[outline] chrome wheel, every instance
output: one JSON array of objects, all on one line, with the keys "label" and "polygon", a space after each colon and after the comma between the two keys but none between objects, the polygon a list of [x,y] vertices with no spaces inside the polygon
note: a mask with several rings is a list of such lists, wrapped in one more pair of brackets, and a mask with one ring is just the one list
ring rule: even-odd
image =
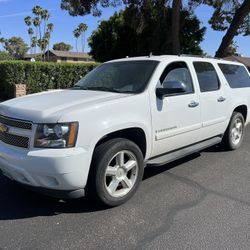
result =
[{"label": "chrome wheel", "polygon": [[132,152],[125,150],[119,152],[115,155],[113,157],[106,168],[105,177],[104,175],[105,180],[104,181],[107,192],[113,197],[119,198],[124,196],[129,193],[135,184],[138,177],[139,166],[135,155]]},{"label": "chrome wheel", "polygon": [[243,132],[243,127],[244,125],[241,119],[238,118],[236,119],[235,120],[231,130],[231,139],[233,144],[235,145],[239,144],[242,138]]}]

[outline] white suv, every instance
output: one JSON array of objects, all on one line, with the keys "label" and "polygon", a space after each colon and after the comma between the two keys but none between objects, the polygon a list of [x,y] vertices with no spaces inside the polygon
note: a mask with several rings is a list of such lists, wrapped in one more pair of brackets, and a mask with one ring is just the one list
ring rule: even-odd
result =
[{"label": "white suv", "polygon": [[162,165],[184,156],[222,142],[229,149],[236,149],[241,145],[245,126],[250,120],[249,110],[250,102],[250,77],[246,68],[241,64],[222,60],[182,56],[152,56],[150,57],[128,58],[104,63],[91,72],[70,89],[53,91],[35,94],[3,102],[0,106],[0,169],[7,177],[34,189],[56,197],[67,198],[81,197],[86,193],[109,206],[116,206],[128,200],[136,191],[142,178],[145,166]]}]

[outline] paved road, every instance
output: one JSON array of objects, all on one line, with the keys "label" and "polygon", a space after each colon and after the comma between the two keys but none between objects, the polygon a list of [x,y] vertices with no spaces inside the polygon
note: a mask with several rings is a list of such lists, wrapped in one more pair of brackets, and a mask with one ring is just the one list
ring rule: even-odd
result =
[{"label": "paved road", "polygon": [[103,210],[90,204],[86,199],[80,199],[68,202],[57,201],[22,189],[0,176],[0,249],[172,249],[250,249],[250,128],[248,128],[246,138],[241,149],[233,152],[224,152],[215,147],[163,167],[146,169],[144,181],[134,198],[124,205],[113,209]]}]

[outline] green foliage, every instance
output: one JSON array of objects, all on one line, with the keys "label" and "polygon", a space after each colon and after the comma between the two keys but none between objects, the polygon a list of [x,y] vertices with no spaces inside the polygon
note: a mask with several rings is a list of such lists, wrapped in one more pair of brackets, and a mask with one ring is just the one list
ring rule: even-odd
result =
[{"label": "green foliage", "polygon": [[[212,16],[209,21],[209,23],[213,29],[219,31],[223,31],[227,30],[230,26],[235,15],[238,9],[242,6],[243,2],[247,2],[248,1],[238,0],[230,1],[232,0],[218,0],[214,1],[208,0],[194,0],[192,1],[198,4],[202,3],[206,4],[214,8],[214,10]],[[237,32],[237,34],[250,35],[250,14],[248,11],[248,13],[239,26]]]},{"label": "green foliage", "polygon": [[75,16],[80,15],[84,15],[91,14],[94,16],[99,16],[101,15],[101,11],[100,7],[107,7],[112,6],[114,7],[122,3],[122,2],[126,3],[128,1],[126,0],[87,0],[89,1],[83,0],[62,0],[61,3],[61,8],[68,11],[70,15]]},{"label": "green foliage", "polygon": [[23,57],[29,49],[28,46],[21,37],[15,37],[15,36],[8,39],[5,39],[4,43],[4,47],[7,52],[12,56],[17,59],[19,59]]},{"label": "green foliage", "polygon": [[2,61],[0,64],[0,95],[5,98],[9,98],[13,97],[13,87],[17,84],[26,84],[27,92],[29,94],[44,91],[49,89],[66,88],[70,87],[95,67],[98,65],[94,63],[83,63],[79,64],[71,63],[49,63],[39,62],[13,61]]},{"label": "green foliage", "polygon": [[236,42],[232,41],[230,45],[227,50],[226,55],[227,56],[231,56],[237,54],[237,51],[239,47]]},{"label": "green foliage", "polygon": [[72,47],[70,44],[63,43],[65,42],[59,42],[61,43],[57,43],[53,45],[53,50],[65,51],[69,51],[73,48]]},{"label": "green foliage", "polygon": [[14,57],[9,54],[9,53],[4,51],[0,51],[0,61],[7,60],[14,60]]},{"label": "green foliage", "polygon": [[[89,45],[91,48],[91,53],[96,60],[103,62],[111,59],[129,56],[149,55],[151,51],[155,55],[172,53],[172,42],[171,29],[172,17],[171,19],[172,9],[167,7],[163,8],[161,6],[155,6],[155,8],[141,9],[134,7],[127,8],[125,11],[122,11],[111,16],[109,20],[100,22],[99,26],[93,33],[89,40]],[[203,38],[206,29],[204,27],[200,28],[200,22],[193,13],[182,9],[180,17],[180,33],[181,53],[188,54],[194,54],[198,55],[203,53],[203,52],[199,45]]]}]

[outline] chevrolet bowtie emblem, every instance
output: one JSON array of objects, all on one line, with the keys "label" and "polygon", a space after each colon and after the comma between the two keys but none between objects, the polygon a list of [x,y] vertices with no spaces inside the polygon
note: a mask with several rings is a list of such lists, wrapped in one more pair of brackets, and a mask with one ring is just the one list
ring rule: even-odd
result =
[{"label": "chevrolet bowtie emblem", "polygon": [[8,132],[9,129],[8,126],[4,125],[5,124],[0,123],[0,133],[3,133]]}]

